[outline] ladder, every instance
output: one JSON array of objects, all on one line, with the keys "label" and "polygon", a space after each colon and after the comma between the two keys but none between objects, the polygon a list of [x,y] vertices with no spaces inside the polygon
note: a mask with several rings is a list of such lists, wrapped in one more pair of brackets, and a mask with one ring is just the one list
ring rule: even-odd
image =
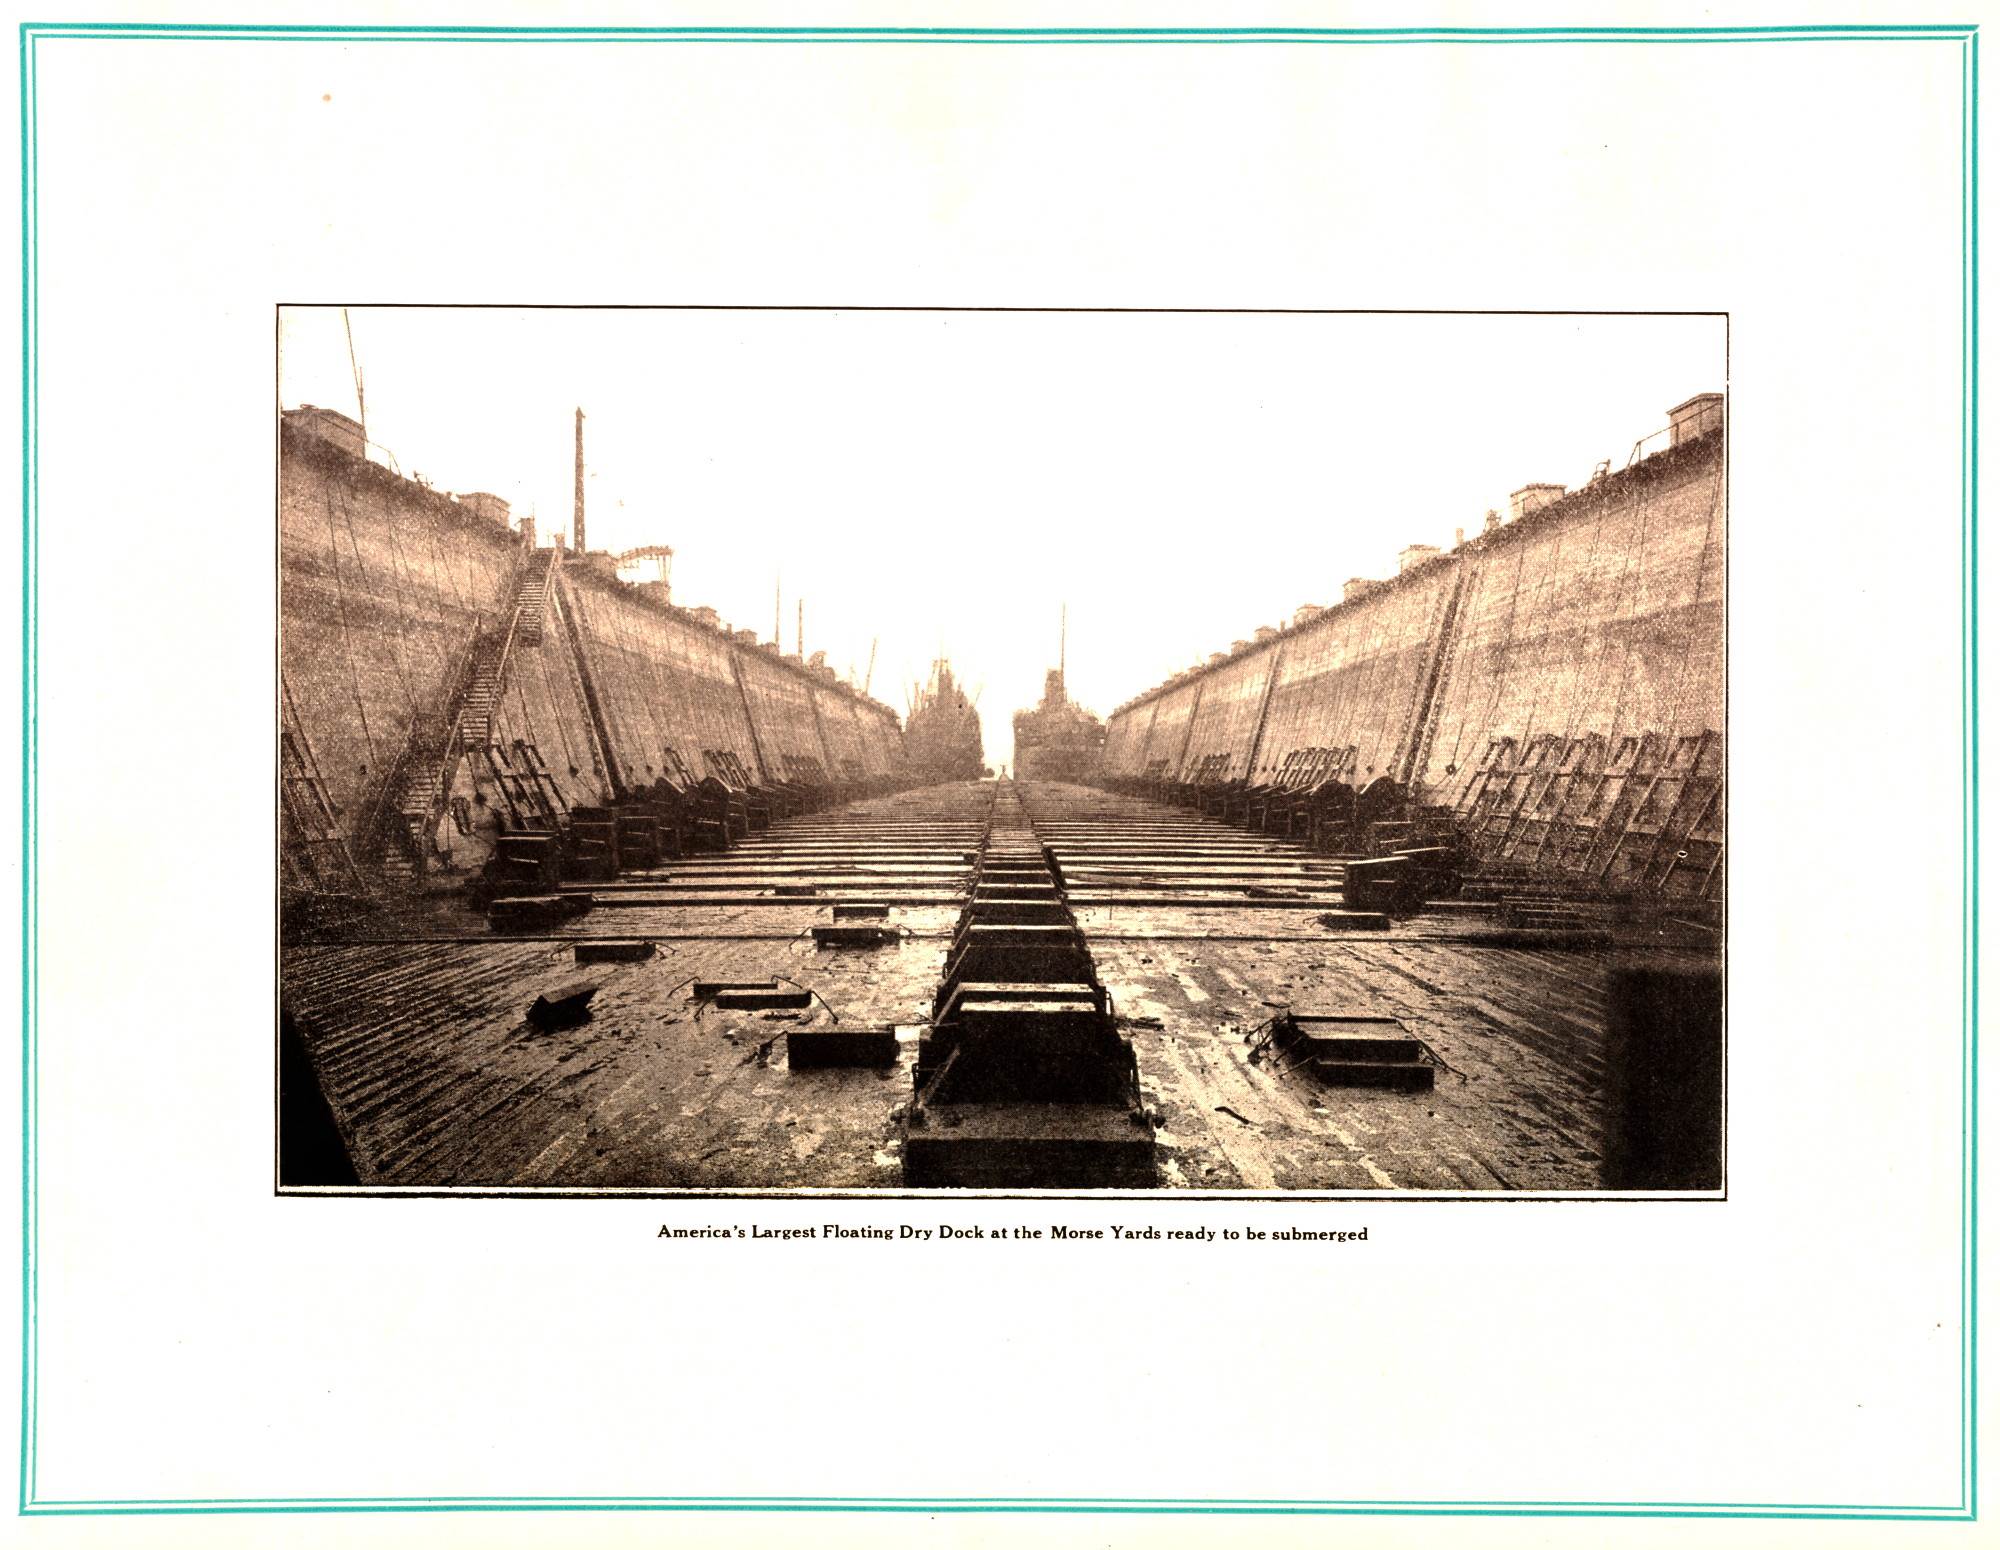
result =
[{"label": "ladder", "polygon": [[499,785],[516,831],[556,831],[569,811],[567,801],[535,744],[517,737],[510,746],[491,743],[482,747]]},{"label": "ladder", "polygon": [[363,893],[367,891],[339,825],[337,808],[328,791],[297,713],[288,685],[281,675],[282,711],[280,734],[280,765],[283,836],[280,851],[284,881],[295,888],[322,893]]},{"label": "ladder", "polygon": [[465,748],[479,748],[490,742],[492,718],[504,689],[513,646],[539,646],[543,638],[554,549],[540,549],[528,561],[519,579],[508,624],[482,636],[475,650],[470,677],[459,715],[460,737]]},{"label": "ladder", "polygon": [[[543,637],[552,569],[558,550],[534,550],[518,573],[509,610],[501,625],[476,629],[460,667],[447,675],[442,714],[418,716],[389,801],[398,844],[389,846],[380,863],[385,874],[397,880],[410,880],[427,867],[432,855],[431,828],[445,808],[462,758],[491,745],[494,717],[505,687],[515,644],[539,645]],[[534,768],[523,773],[535,788],[527,812],[544,814],[549,805],[543,783],[554,784],[536,754]],[[504,757],[493,764],[505,787],[508,774]],[[543,822],[526,821],[525,827],[555,827],[547,815]],[[520,793],[509,791],[510,807]]]}]

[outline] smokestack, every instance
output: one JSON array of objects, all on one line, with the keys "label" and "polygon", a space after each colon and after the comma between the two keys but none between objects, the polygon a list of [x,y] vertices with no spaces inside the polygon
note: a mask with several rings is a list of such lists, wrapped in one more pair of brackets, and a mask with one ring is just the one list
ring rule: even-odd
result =
[{"label": "smokestack", "polygon": [[584,414],[579,406],[575,412],[575,463],[573,531],[574,547],[579,554],[586,553],[583,441]]}]

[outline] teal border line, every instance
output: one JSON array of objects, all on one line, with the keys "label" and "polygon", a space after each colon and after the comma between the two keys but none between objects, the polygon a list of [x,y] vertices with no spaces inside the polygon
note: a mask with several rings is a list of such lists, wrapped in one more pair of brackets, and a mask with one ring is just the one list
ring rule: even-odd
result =
[{"label": "teal border line", "polygon": [[38,664],[38,501],[37,378],[38,278],[36,270],[38,197],[33,35],[24,26],[21,43],[22,191],[22,415],[23,419],[22,550],[22,812],[23,830],[22,875],[23,1125],[22,1129],[23,1333],[21,1467],[21,1510],[28,1510],[34,1476],[33,1442],[36,1422],[39,1194],[34,1145],[38,1115],[38,919],[37,708]]},{"label": "teal border line", "polygon": [[[19,1513],[24,1516],[602,1511],[989,1514],[1762,1518],[1966,1522],[1977,1518],[1978,814],[1978,28],[1971,24],[1668,27],[1175,28],[317,26],[308,24],[23,23],[19,29],[22,187],[22,1397]],[[37,1493],[39,1183],[34,1145],[38,1125],[38,162],[35,46],[42,40],[911,44],[1452,45],[1884,42],[1956,42],[1962,45],[1961,561],[1963,879],[1960,1501],[1954,1505],[1315,1499],[636,1497],[42,1499]]]}]

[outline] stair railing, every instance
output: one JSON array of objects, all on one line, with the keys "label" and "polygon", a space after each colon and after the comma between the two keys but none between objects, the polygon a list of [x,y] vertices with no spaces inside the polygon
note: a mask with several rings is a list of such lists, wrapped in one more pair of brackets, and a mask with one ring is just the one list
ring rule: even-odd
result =
[{"label": "stair railing", "polygon": [[377,790],[364,822],[356,832],[365,838],[371,858],[378,859],[392,832],[389,820],[412,769],[423,759],[427,747],[449,747],[454,741],[456,713],[470,684],[478,645],[485,633],[486,615],[475,613],[471,631],[458,652],[444,680],[445,692],[441,698],[447,709],[443,714],[419,712],[413,717],[409,734]]}]

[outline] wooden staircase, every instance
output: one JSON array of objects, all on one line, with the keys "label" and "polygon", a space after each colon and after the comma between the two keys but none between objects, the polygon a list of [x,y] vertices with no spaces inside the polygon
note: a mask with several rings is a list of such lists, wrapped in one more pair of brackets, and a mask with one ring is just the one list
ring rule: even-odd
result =
[{"label": "wooden staircase", "polygon": [[543,638],[548,593],[557,549],[538,549],[528,561],[516,588],[512,611],[506,629],[487,633],[474,648],[471,677],[458,713],[464,749],[485,747],[491,740],[492,715],[505,686],[506,671],[514,645],[539,646]]},{"label": "wooden staircase", "polygon": [[444,811],[464,755],[487,748],[492,742],[493,719],[506,683],[515,645],[538,646],[543,640],[552,574],[559,551],[549,548],[534,550],[521,569],[504,623],[477,632],[459,669],[449,679],[444,714],[419,720],[391,786],[394,794],[384,821],[388,842],[384,846],[380,870],[391,880],[410,881],[422,872],[428,860],[430,831]]}]

